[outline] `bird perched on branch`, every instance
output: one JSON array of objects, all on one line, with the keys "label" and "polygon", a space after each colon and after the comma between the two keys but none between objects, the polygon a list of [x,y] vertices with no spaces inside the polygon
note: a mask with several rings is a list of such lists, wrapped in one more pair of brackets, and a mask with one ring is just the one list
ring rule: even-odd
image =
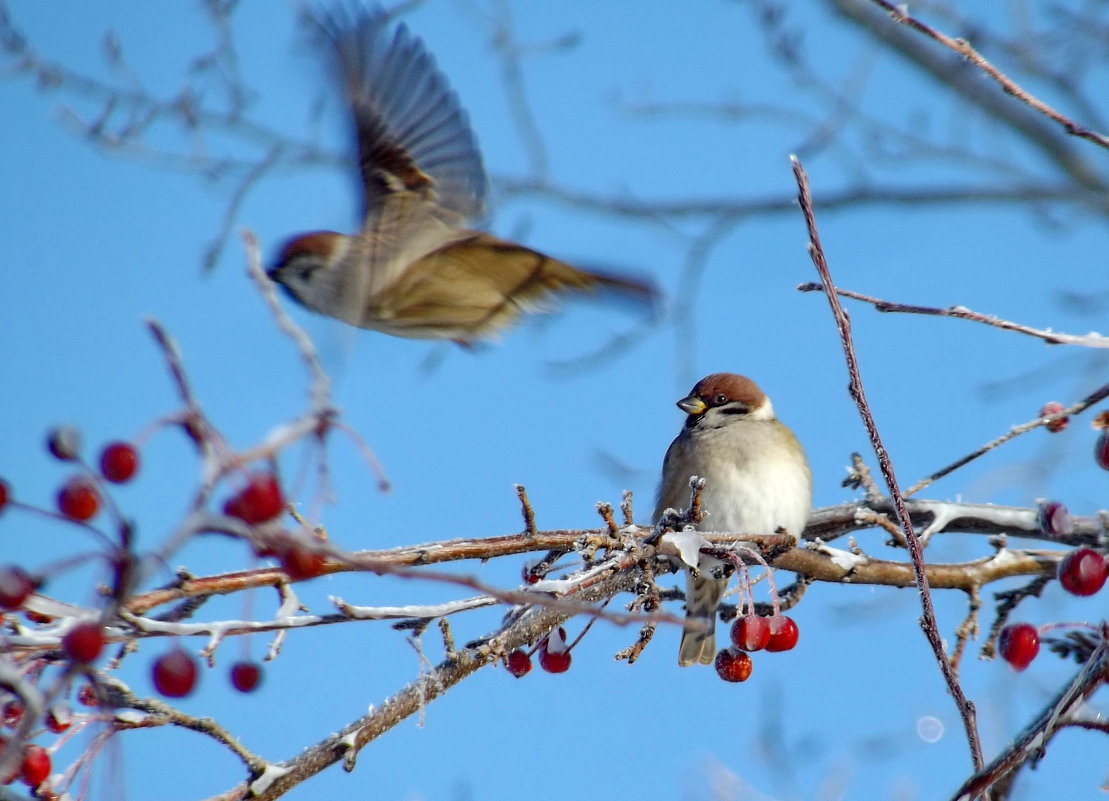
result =
[{"label": "bird perched on branch", "polygon": [[[705,516],[696,528],[703,531],[756,534],[773,534],[782,530],[799,538],[811,511],[811,473],[803,449],[791,430],[777,419],[771,402],[751,379],[732,373],[714,373],[703,378],[676,405],[687,414],[683,428],[666,452],[653,520],[657,522],[668,509],[680,509],[689,506],[691,475],[706,480],[700,499]],[[722,560],[701,553],[696,572],[687,569],[686,616],[702,624],[684,629],[679,649],[679,665],[711,664],[715,656],[715,616],[727,583]]]},{"label": "bird perched on branch", "polygon": [[422,42],[380,8],[341,7],[333,13],[309,12],[306,22],[325,58],[330,62],[351,116],[356,137],[363,205],[363,229],[352,236],[326,230],[300,234],[286,243],[269,273],[295,300],[312,310],[356,326],[404,337],[454,340],[466,344],[507,327],[521,312],[539,308],[553,296],[569,293],[610,294],[653,307],[658,295],[650,283],[634,278],[581,270],[529,248],[466,227],[466,222],[483,216],[487,181],[478,147],[464,110]]}]

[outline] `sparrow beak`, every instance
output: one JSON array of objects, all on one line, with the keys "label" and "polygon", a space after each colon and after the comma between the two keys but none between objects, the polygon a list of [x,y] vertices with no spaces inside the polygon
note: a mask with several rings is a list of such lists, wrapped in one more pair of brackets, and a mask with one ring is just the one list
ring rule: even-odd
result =
[{"label": "sparrow beak", "polygon": [[691,415],[702,415],[708,408],[704,401],[699,397],[694,395],[690,395],[676,402],[676,405],[685,412]]}]

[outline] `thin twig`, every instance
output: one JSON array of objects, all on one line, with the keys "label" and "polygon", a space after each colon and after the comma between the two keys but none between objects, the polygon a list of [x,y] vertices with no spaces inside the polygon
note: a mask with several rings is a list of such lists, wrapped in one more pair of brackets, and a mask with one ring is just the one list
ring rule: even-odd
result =
[{"label": "thin twig", "polygon": [[618,535],[618,527],[614,518],[614,508],[610,503],[604,502],[597,502],[596,507],[597,511],[606,525],[608,532],[612,537]]},{"label": "thin twig", "polygon": [[242,236],[247,258],[248,273],[255,282],[262,296],[281,331],[293,340],[311,377],[311,395],[313,411],[322,419],[334,415],[335,411],[331,405],[330,398],[331,379],[323,368],[315,345],[305,331],[293,322],[278,301],[274,283],[267,277],[262,265],[258,242],[253,232],[243,229]]},{"label": "thin twig", "polygon": [[532,110],[523,78],[522,61],[523,49],[516,37],[510,6],[501,0],[491,18],[492,30],[491,45],[498,58],[501,76],[506,92],[511,116],[520,139],[527,153],[531,173],[536,179],[543,180],[547,177],[549,161],[546,146]]},{"label": "thin twig", "polygon": [[525,525],[524,533],[529,537],[534,537],[536,533],[535,517],[534,510],[527,496],[526,488],[522,484],[518,484],[514,487],[521,504],[521,509]]},{"label": "thin twig", "polygon": [[[944,308],[905,304],[891,302],[846,289],[836,288],[835,292],[840,295],[872,304],[877,311],[885,313],[904,313],[957,318],[981,323],[1005,330],[1021,333],[1044,340],[1048,344],[1065,344],[1096,348],[1109,348],[1109,337],[1094,333],[1083,335],[1069,334],[1034,328],[971,310],[961,306],[953,306]],[[823,284],[816,282],[806,282],[798,286],[797,290],[803,292],[824,291]]]},{"label": "thin twig", "polygon": [[217,233],[209,244],[202,259],[202,271],[207,272],[213,269],[217,263],[230,235],[239,211],[249,192],[266,174],[280,162],[284,147],[281,143],[271,146],[268,152],[242,176],[229,198]]},{"label": "thin twig", "polygon": [[[976,713],[973,705],[966,697],[945,651],[934,611],[922,548],[900,491],[891,460],[884,446],[866,399],[851,335],[850,322],[835,292],[829,289],[826,293],[839,332],[850,377],[849,390],[857,406],[875,453],[903,532],[911,559],[922,608],[921,626],[962,717],[975,770],[982,769],[983,759],[976,723]],[[808,178],[799,160],[794,156],[791,160],[799,191],[798,198],[808,231],[810,256],[825,287],[832,288],[834,284],[819,241]]]},{"label": "thin twig", "polygon": [[266,762],[243,747],[234,736],[210,717],[198,718],[186,714],[160,701],[150,698],[140,698],[119,683],[110,682],[105,685],[112,706],[130,708],[147,714],[142,719],[134,720],[117,717],[113,723],[115,729],[144,728],[169,724],[182,727],[208,736],[220,743],[241,759],[248,768],[253,771],[260,769]]},{"label": "thin twig", "polygon": [[981,597],[979,588],[975,587],[968,590],[968,612],[966,617],[956,630],[957,642],[951,658],[953,670],[958,671],[962,657],[969,640],[977,637],[979,631],[978,620],[978,614],[981,607]]},{"label": "thin twig", "polygon": [[1006,433],[994,439],[977,449],[915,483],[904,492],[904,497],[909,497],[926,488],[933,483],[1014,438],[1029,431],[1048,424],[1058,418],[1078,414],[1109,396],[1109,382],[1071,406],[1056,414],[1035,418],[1025,423],[1014,426]]},{"label": "thin twig", "polygon": [[1109,149],[1109,138],[1075,122],[1038,99],[1029,93],[995,67],[979,53],[964,39],[950,37],[905,13],[903,6],[897,6],[887,0],[871,0],[877,5],[888,11],[895,22],[901,23],[933,39],[966,59],[995,81],[1009,94],[1061,125],[1068,134],[1086,139],[1104,148]]},{"label": "thin twig", "polygon": [[623,526],[634,526],[633,511],[633,493],[629,490],[624,490],[622,494],[622,498],[620,507],[623,519]]}]

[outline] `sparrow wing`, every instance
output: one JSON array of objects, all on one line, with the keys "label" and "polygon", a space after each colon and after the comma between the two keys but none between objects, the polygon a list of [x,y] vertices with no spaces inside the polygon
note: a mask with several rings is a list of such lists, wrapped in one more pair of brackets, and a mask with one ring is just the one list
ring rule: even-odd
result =
[{"label": "sparrow wing", "polygon": [[390,14],[378,6],[368,9],[354,8],[311,12],[308,19],[329,54],[354,122],[363,192],[364,210],[369,218],[397,193],[410,192],[463,219],[483,215],[487,181],[477,143],[464,110],[424,45],[403,23],[393,26]]},{"label": "sparrow wing", "polygon": [[656,507],[651,520],[657,523],[667,509],[681,511],[689,508],[691,498],[690,477],[699,472],[692,459],[689,436],[683,432],[674,439],[668,448],[663,461],[662,476],[656,496]]},{"label": "sparrow wing", "polygon": [[393,24],[391,15],[378,5],[368,9],[351,6],[309,14],[309,22],[332,63],[354,123],[362,189],[364,219],[362,233],[351,242],[351,250],[339,266],[344,319],[357,320],[382,303],[381,299],[414,261],[464,235],[462,227],[467,219],[483,215],[487,181],[478,147],[464,110],[424,45],[404,24]]},{"label": "sparrow wing", "polygon": [[410,336],[427,336],[429,331],[449,331],[452,338],[468,342],[488,335],[507,326],[522,312],[545,309],[557,297],[569,294],[626,299],[653,309],[658,293],[650,283],[617,275],[584,271],[532,249],[482,232],[460,233],[453,241],[418,258],[374,299],[373,316],[382,317],[387,308],[391,330]]}]

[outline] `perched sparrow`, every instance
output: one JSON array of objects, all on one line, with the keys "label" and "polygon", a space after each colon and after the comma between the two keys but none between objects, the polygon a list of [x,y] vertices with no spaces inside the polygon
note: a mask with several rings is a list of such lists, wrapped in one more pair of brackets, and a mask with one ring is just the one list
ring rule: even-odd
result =
[{"label": "perched sparrow", "polygon": [[[679,509],[688,506],[691,475],[706,479],[701,498],[705,517],[698,530],[735,533],[772,534],[782,529],[799,538],[811,510],[811,472],[802,448],[790,429],[776,419],[772,404],[755,383],[742,375],[718,373],[704,377],[677,406],[687,413],[685,424],[666,452],[654,518],[656,523],[668,508]],[[717,608],[727,584],[721,560],[701,554],[696,575],[687,570],[686,616],[703,619],[704,629],[684,629],[679,650],[679,665],[710,664],[715,656],[714,626]]]},{"label": "perched sparrow", "polygon": [[394,28],[383,8],[310,15],[307,22],[333,65],[349,106],[357,141],[364,219],[361,231],[351,236],[325,230],[301,234],[285,244],[269,276],[305,307],[356,326],[405,337],[456,340],[464,344],[504,328],[524,310],[536,308],[551,295],[564,292],[611,292],[653,306],[657,295],[651,284],[631,278],[587,272],[520,245],[465,227],[466,221],[483,215],[487,181],[478,147],[463,108],[424,46],[402,23]]}]

